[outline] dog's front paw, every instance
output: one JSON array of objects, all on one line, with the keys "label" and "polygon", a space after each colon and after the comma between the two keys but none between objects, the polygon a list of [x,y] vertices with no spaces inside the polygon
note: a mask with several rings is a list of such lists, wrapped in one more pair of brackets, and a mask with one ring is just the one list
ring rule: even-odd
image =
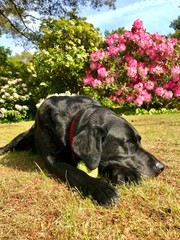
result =
[{"label": "dog's front paw", "polygon": [[112,186],[103,180],[101,179],[94,179],[94,184],[89,187],[89,193],[92,197],[98,204],[106,206],[110,205],[114,205],[117,201],[119,198],[119,194],[117,190]]},{"label": "dog's front paw", "polygon": [[102,175],[106,178],[107,178],[114,184],[118,184],[120,185],[126,183],[131,184],[129,183],[137,184],[141,184],[141,178],[140,174],[136,171],[126,167],[121,167],[117,165],[118,166],[109,166],[103,169]]},{"label": "dog's front paw", "polygon": [[3,147],[1,148],[0,149],[0,156],[6,153],[8,151]]}]

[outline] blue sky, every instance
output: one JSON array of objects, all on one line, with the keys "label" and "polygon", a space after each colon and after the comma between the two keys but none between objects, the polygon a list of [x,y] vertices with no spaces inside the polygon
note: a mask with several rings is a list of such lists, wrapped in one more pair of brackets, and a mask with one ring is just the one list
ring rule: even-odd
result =
[{"label": "blue sky", "polygon": [[[170,23],[180,15],[180,8],[177,7],[180,6],[180,0],[138,0],[140,1],[134,0],[116,0],[116,10],[109,10],[107,7],[103,7],[100,11],[96,11],[92,9],[88,8],[81,10],[81,16],[85,16],[87,18],[87,22],[94,24],[94,26],[99,28],[103,34],[105,30],[110,30],[108,31],[114,30],[120,27],[124,27],[129,30],[130,30],[133,22],[137,19],[141,19],[143,22],[145,27],[148,32],[153,33],[158,32],[163,35],[174,32],[172,28],[169,28]],[[10,47],[13,53],[21,53],[23,50],[23,48],[19,46],[15,46],[14,41],[4,36],[0,38],[0,46]]]}]

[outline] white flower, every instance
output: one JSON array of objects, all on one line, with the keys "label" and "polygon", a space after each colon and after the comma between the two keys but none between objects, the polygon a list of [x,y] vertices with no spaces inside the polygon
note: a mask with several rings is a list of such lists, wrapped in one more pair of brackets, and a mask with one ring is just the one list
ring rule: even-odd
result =
[{"label": "white flower", "polygon": [[48,86],[45,82],[41,82],[40,85],[41,86],[46,86],[44,87]]},{"label": "white flower", "polygon": [[15,79],[18,81],[16,82],[21,82],[23,80],[20,78]]},{"label": "white flower", "polygon": [[29,95],[27,94],[23,96],[27,99],[29,99]]},{"label": "white flower", "polygon": [[49,55],[49,52],[43,49],[42,52],[43,53],[47,55]]},{"label": "white flower", "polygon": [[28,110],[29,109],[28,106],[24,105],[22,107],[23,110]]},{"label": "white flower", "polygon": [[7,110],[4,108],[0,108],[1,113],[5,113]]},{"label": "white flower", "polygon": [[12,85],[17,83],[18,82],[16,78],[15,80],[9,80],[8,83],[9,85],[13,84]]},{"label": "white flower", "polygon": [[20,97],[19,96],[17,93],[13,93],[13,97],[16,98]]},{"label": "white flower", "polygon": [[20,111],[22,108],[19,104],[15,104],[15,108]]},{"label": "white flower", "polygon": [[36,104],[36,108],[39,108],[42,103],[44,102],[44,99],[40,99],[39,103]]}]

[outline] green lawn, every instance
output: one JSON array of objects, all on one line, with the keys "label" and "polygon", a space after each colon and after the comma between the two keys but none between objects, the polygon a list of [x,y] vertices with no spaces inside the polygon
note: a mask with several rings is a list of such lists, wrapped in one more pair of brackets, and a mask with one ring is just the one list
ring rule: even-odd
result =
[{"label": "green lawn", "polygon": [[[180,239],[180,184],[179,180],[180,174],[180,114],[167,115],[135,116],[127,116],[126,118],[140,133],[142,137],[142,143],[145,148],[157,156],[166,166],[164,171],[157,179],[149,179],[143,182],[142,186],[118,187],[121,197],[117,205],[112,208],[106,208],[99,206],[94,206],[89,199],[82,199],[78,192],[70,190],[65,185],[48,176],[41,163],[39,157],[27,152],[19,153],[9,153],[0,157],[0,239],[7,240],[72,240],[79,239],[88,240],[111,240],[115,239],[120,240],[167,240],[176,240]],[[9,142],[14,136],[30,127],[32,122],[27,123],[5,124],[0,124],[0,146]]]}]

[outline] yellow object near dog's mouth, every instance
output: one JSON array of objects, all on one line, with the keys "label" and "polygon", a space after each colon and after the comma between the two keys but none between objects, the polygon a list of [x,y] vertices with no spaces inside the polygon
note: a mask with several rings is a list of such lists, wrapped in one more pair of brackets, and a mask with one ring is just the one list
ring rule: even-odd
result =
[{"label": "yellow object near dog's mouth", "polygon": [[84,162],[82,161],[80,161],[77,165],[77,167],[78,169],[83,171],[89,175],[90,176],[94,178],[97,178],[98,176],[98,168],[97,168],[93,170],[88,169]]}]

